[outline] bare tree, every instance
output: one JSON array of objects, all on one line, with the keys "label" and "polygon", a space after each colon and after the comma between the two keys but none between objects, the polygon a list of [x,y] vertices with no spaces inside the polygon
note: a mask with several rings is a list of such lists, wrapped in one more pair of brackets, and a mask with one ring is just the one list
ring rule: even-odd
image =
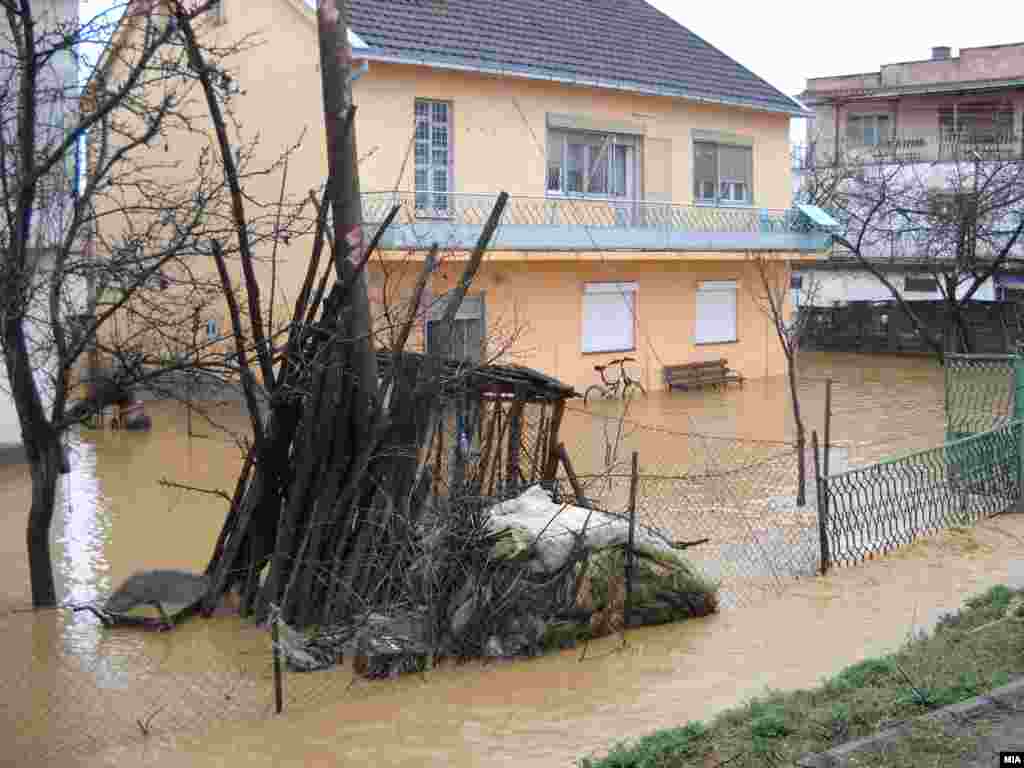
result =
[{"label": "bare tree", "polygon": [[[1015,149],[1007,151],[965,144],[948,146],[949,157],[937,162],[921,162],[919,158],[903,155],[884,145],[873,153],[857,155],[840,152],[809,170],[804,180],[804,194],[810,202],[832,209],[845,228],[834,237],[834,244],[886,287],[923,342],[941,361],[947,353],[970,352],[974,346],[966,319],[966,306],[999,271],[1024,260],[1024,165]],[[945,310],[937,321],[924,318],[890,278],[885,265],[900,265],[933,275]]]},{"label": "bare tree", "polygon": [[[62,435],[111,402],[127,398],[138,387],[154,388],[191,370],[223,379],[233,374],[218,333],[197,343],[194,331],[196,310],[219,315],[220,285],[210,268],[211,240],[224,239],[234,226],[221,156],[205,145],[189,168],[163,160],[159,148],[173,131],[195,132],[197,119],[187,98],[198,74],[189,64],[176,18],[132,2],[92,20],[53,17],[51,3],[22,0],[1,3],[5,20],[0,49],[0,349],[31,472],[32,498],[26,534],[34,606],[55,605],[56,593],[48,542],[59,473],[67,470]],[[261,211],[250,223],[250,242],[267,242],[291,226],[305,226],[298,214],[286,213],[284,225],[273,226],[273,211]],[[216,87],[228,99],[232,86],[221,63],[246,42],[227,48],[206,48],[205,57],[217,65]],[[275,172],[279,166],[252,168],[253,143],[237,147],[237,179]],[[197,20],[216,2],[191,3],[181,19]],[[89,47],[106,46],[99,62],[88,59]]]},{"label": "bare tree", "polygon": [[[797,504],[803,506],[806,500],[806,431],[800,405],[798,355],[808,316],[804,313],[797,311],[790,300],[792,271],[792,266],[789,262],[773,261],[762,255],[755,258],[758,281],[754,290],[754,301],[771,324],[786,360],[788,385],[795,430],[798,456],[798,481]],[[807,283],[800,288],[806,302],[813,303],[817,290],[817,281],[806,275]]]}]

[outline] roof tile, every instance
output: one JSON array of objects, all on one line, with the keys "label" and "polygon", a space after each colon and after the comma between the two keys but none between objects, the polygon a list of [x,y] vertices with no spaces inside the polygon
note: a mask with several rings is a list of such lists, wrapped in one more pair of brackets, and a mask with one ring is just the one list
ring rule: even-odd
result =
[{"label": "roof tile", "polygon": [[572,79],[611,81],[628,90],[663,92],[684,98],[707,99],[775,111],[799,112],[798,103],[643,0],[351,0],[351,26],[367,44],[382,54],[434,63],[468,64]]}]

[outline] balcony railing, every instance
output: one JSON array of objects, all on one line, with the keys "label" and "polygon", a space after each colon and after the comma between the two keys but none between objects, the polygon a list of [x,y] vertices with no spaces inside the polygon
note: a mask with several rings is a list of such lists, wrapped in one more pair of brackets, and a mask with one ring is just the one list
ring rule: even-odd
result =
[{"label": "balcony railing", "polygon": [[[743,207],[699,206],[666,202],[560,197],[511,196],[491,248],[497,250],[705,250],[768,249],[821,250],[827,238],[808,225],[800,211]],[[364,220],[370,227],[383,220],[394,204],[401,209],[383,244],[391,248],[428,248],[433,242],[448,248],[471,247],[492,209],[498,195],[461,193],[418,195],[408,192],[364,193]]]},{"label": "balcony railing", "polygon": [[945,133],[928,135],[900,135],[871,146],[842,139],[837,145],[834,139],[819,139],[808,144],[796,145],[792,148],[793,169],[798,171],[832,163],[837,155],[861,162],[893,163],[944,162],[962,162],[1004,160],[1015,160],[1023,158],[1022,137],[1018,134],[992,134]]}]

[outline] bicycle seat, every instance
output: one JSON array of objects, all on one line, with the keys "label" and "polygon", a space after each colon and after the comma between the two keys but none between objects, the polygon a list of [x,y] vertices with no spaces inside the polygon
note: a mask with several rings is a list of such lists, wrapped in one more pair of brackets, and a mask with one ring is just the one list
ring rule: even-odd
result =
[{"label": "bicycle seat", "polygon": [[607,369],[608,365],[594,365],[594,370],[598,372],[601,372]]}]

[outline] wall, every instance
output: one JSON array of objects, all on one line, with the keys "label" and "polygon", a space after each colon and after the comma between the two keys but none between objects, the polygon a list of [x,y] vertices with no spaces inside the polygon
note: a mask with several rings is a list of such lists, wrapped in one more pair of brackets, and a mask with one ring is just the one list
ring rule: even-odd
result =
[{"label": "wall", "polygon": [[[801,303],[805,303],[808,290],[807,286],[814,282],[815,286],[813,305],[821,307],[830,306],[837,302],[841,304],[851,301],[879,301],[892,299],[892,294],[878,279],[871,274],[862,270],[858,271],[830,270],[800,270],[804,277],[805,288],[802,292]],[[890,274],[886,277],[906,299],[916,301],[937,300],[942,297],[939,292],[904,292],[906,274]],[[991,279],[983,283],[973,298],[978,301],[995,301],[994,285]],[[972,283],[968,283],[959,290],[961,296]]]},{"label": "wall", "polygon": [[883,64],[878,72],[813,78],[807,78],[807,91],[823,93],[847,90],[868,90],[884,87],[894,87],[932,83],[943,83],[1024,77],[1024,43],[960,49],[960,56],[941,59],[929,59]]},{"label": "wall", "polygon": [[[725,357],[731,366],[749,378],[784,374],[785,364],[781,349],[756,299],[760,282],[756,266],[748,261],[674,261],[558,260],[558,254],[550,254],[551,261],[485,261],[471,293],[484,292],[490,346],[487,353],[492,356],[512,342],[511,350],[501,359],[540,369],[576,387],[580,392],[600,379],[592,366],[626,355],[638,359],[630,368],[648,389],[662,389],[661,366]],[[636,350],[626,353],[581,353],[584,284],[591,282],[636,282]],[[727,344],[695,345],[695,294],[699,280],[737,280],[737,342]],[[419,265],[387,262],[374,268],[370,283],[377,295],[386,281],[391,296],[409,294]],[[461,273],[462,262],[450,262],[440,268],[431,290],[438,296],[454,287]],[[769,266],[781,279],[785,266],[778,263]],[[422,334],[414,339],[415,348],[422,349]]]},{"label": "wall", "polygon": [[929,83],[938,83],[1024,77],[1024,43],[961,49],[959,57],[936,60],[932,59],[888,64],[881,68],[882,85],[887,86],[896,86]]}]

